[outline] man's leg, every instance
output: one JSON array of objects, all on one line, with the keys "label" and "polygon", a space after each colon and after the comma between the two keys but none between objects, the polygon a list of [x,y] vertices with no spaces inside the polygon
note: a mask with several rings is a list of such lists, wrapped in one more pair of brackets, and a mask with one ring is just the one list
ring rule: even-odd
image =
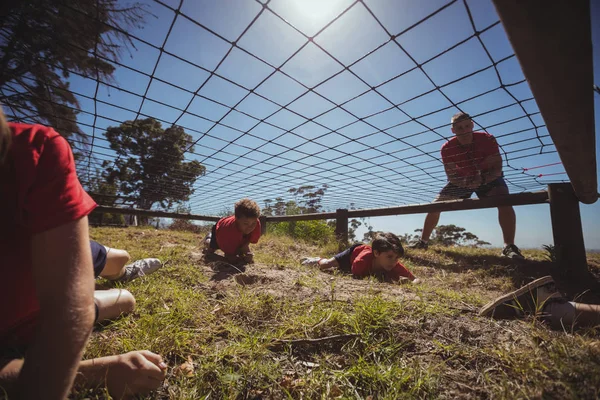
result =
[{"label": "man's leg", "polygon": [[[498,214],[499,224],[503,233],[504,247],[501,254],[502,256],[517,260],[524,260],[524,257],[521,253],[518,247],[514,244],[516,228],[516,217],[514,209],[512,206],[503,206],[498,208]],[[499,178],[494,181],[487,184],[479,188],[476,192],[479,198],[497,196],[510,194],[508,188],[503,178]]]},{"label": "man's leg", "polygon": [[[426,216],[420,240],[409,247],[417,249],[421,248],[425,249],[432,233],[439,221],[441,212],[429,212]],[[461,188],[448,182],[433,201],[435,202],[469,198],[473,192],[471,189]]]},{"label": "man's leg", "polygon": [[[425,219],[423,228],[421,236],[421,240],[426,243],[428,242],[432,232],[438,224],[441,212],[431,212],[427,214]],[[440,200],[435,200],[438,201]]]},{"label": "man's leg", "polygon": [[513,206],[504,206],[502,207],[498,207],[498,213],[499,223],[503,234],[504,244],[505,246],[509,245],[514,244],[515,235],[516,227],[516,215]]},{"label": "man's leg", "polygon": [[[514,244],[516,225],[516,217],[514,209],[512,206],[503,206],[498,208],[498,217],[500,226],[503,234],[504,244],[505,246]],[[489,197],[509,194],[509,191],[503,180],[501,185],[492,187],[486,194],[481,197]]]}]

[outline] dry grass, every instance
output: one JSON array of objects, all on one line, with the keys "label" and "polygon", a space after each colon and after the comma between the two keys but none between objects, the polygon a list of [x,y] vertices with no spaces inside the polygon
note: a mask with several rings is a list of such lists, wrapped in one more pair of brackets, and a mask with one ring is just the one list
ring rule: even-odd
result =
[{"label": "dry grass", "polygon": [[[425,280],[421,285],[394,285],[321,272],[300,266],[299,257],[310,255],[331,255],[336,249],[308,245],[288,238],[266,237],[254,248],[256,263],[242,275],[218,274],[200,260],[199,237],[186,232],[159,231],[149,228],[93,228],[92,238],[110,246],[128,249],[134,259],[154,255],[168,264],[155,274],[126,285],[139,301],[137,311],[95,331],[86,358],[146,348],[164,355],[171,369],[163,387],[147,399],[322,399],[347,398],[368,399],[433,398],[437,399],[596,398],[600,395],[600,346],[595,329],[573,333],[552,331],[538,321],[495,321],[478,317],[475,310],[499,294],[548,273],[552,268],[541,251],[525,251],[531,262],[517,266],[498,256],[499,250],[433,248],[428,251],[414,251],[404,261],[415,274]],[[82,394],[77,398],[104,398],[101,390]],[[590,266],[596,270],[600,265],[600,255],[590,255]],[[186,361],[187,373],[176,373]],[[304,339],[328,338],[317,342]]]}]

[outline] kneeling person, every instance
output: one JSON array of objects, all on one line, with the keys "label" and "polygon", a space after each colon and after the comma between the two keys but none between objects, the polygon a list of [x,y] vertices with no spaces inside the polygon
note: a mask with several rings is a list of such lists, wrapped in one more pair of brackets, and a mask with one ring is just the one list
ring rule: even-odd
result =
[{"label": "kneeling person", "polygon": [[234,207],[234,215],[220,219],[212,228],[210,233],[204,239],[204,253],[207,255],[213,254],[218,248],[222,250],[228,262],[235,264],[240,263],[253,263],[253,254],[249,248],[249,243],[256,244],[261,236],[261,225],[259,220],[260,214],[260,208],[257,203],[249,199],[245,198],[237,202]]},{"label": "kneeling person", "polygon": [[392,233],[382,233],[377,235],[370,246],[363,244],[356,244],[331,258],[327,259],[318,257],[303,259],[302,265],[318,265],[321,270],[338,269],[344,272],[350,273],[355,277],[360,278],[372,275],[390,281],[403,281],[407,280],[415,283],[419,282],[411,272],[402,264],[397,260],[404,254],[404,250],[398,237]]}]

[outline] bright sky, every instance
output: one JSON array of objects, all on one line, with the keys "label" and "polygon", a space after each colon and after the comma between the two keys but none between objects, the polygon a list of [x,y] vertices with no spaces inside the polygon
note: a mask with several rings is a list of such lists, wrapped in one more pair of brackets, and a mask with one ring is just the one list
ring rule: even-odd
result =
[{"label": "bright sky", "polygon": [[[179,15],[174,12],[180,1],[164,0],[164,5],[148,0],[147,5],[155,17],[149,17],[144,29],[134,31],[136,50],[124,55],[114,77],[118,89],[101,84],[94,102],[95,80],[72,76],[72,89],[78,93],[83,112],[79,119],[84,131],[95,138],[93,151],[99,161],[115,158],[102,134],[105,128],[134,118],[156,117],[166,126],[174,123],[184,127],[195,142],[195,149],[185,157],[201,161],[207,168],[207,175],[198,179],[190,204],[194,214],[214,215],[246,196],[260,202],[280,196],[289,199],[288,188],[304,185],[330,185],[323,203],[327,211],[353,204],[360,209],[429,202],[443,186],[446,178],[439,157],[439,148],[450,136],[449,119],[459,108],[473,115],[478,127],[496,136],[504,154],[504,169],[511,192],[542,190],[546,183],[567,180],[561,164],[526,173],[522,170],[560,161],[528,87],[512,50],[490,0],[466,1],[484,46],[476,38],[463,1],[433,0],[364,0],[271,0],[266,7],[258,0],[184,0]],[[553,243],[548,206],[517,207],[517,245],[528,248]],[[460,225],[496,246],[503,244],[495,210],[443,213],[440,223]],[[387,230],[401,234],[422,227],[424,215],[373,218],[370,222],[376,230]],[[586,248],[600,248],[600,205],[581,206]],[[600,65],[599,30],[594,30],[595,66]],[[447,7],[416,27],[411,25],[449,3]],[[600,5],[592,1],[593,14],[597,17]],[[461,42],[456,48],[438,57],[434,56]],[[344,14],[323,30],[326,25],[346,9]],[[600,119],[596,95],[596,126]],[[498,64],[498,75],[491,65],[491,59]],[[517,84],[500,89],[499,75],[504,85]],[[596,82],[600,82],[599,70],[595,68]]]}]

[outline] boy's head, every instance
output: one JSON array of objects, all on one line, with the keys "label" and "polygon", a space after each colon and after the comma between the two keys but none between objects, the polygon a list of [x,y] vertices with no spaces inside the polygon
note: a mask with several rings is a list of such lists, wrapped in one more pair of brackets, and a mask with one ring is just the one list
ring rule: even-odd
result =
[{"label": "boy's head", "polygon": [[235,203],[234,208],[234,213],[238,229],[245,234],[251,233],[256,227],[257,223],[257,219],[260,215],[260,208],[257,203],[247,198],[245,198]]},{"label": "boy's head", "polygon": [[391,270],[396,265],[397,259],[405,254],[400,240],[395,234],[388,232],[384,233],[378,233],[375,237],[371,245],[375,259],[375,262],[385,270]]},{"label": "boy's head", "polygon": [[472,143],[473,137],[473,132],[474,124],[469,114],[462,112],[460,112],[452,116],[451,120],[452,128],[451,126],[452,131],[456,136],[458,140],[461,145],[468,145]]}]

